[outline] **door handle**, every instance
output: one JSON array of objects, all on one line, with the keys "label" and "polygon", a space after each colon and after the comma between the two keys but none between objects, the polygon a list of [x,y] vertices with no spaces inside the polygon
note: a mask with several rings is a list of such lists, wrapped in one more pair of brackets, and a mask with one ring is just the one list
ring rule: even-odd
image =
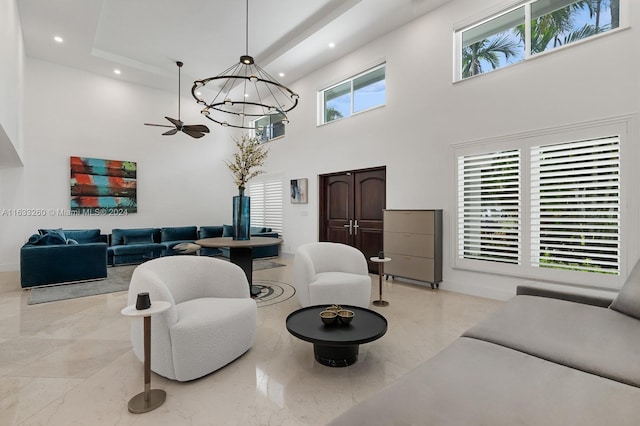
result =
[{"label": "door handle", "polygon": [[356,218],[355,223],[353,227],[355,228],[355,235],[359,234],[358,233],[359,224],[358,226],[358,221]]},{"label": "door handle", "polygon": [[343,225],[344,228],[348,227],[349,229],[349,235],[352,235],[352,229],[353,227],[352,220],[350,219],[348,224]]}]

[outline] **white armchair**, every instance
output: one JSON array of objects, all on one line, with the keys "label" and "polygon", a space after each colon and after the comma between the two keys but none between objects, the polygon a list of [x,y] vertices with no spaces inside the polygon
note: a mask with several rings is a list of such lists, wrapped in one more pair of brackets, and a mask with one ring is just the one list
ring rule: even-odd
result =
[{"label": "white armchair", "polygon": [[[247,351],[253,344],[256,332],[257,307],[255,301],[250,297],[247,279],[241,268],[229,262],[209,257],[189,256],[170,256],[147,261],[136,268],[131,279],[128,296],[128,305],[135,304],[138,292],[149,292],[151,300],[163,300],[171,303],[170,309],[151,317],[151,370],[167,378],[182,381],[192,380],[208,374],[226,365]],[[144,361],[143,332],[142,321],[131,321],[131,339],[134,353],[140,360]]]},{"label": "white armchair", "polygon": [[371,294],[371,279],[368,273],[367,262],[362,252],[355,248],[341,243],[323,242],[315,242],[300,246],[296,252],[294,262],[294,284],[299,302],[303,307],[324,304],[341,304],[368,307],[370,302]]}]

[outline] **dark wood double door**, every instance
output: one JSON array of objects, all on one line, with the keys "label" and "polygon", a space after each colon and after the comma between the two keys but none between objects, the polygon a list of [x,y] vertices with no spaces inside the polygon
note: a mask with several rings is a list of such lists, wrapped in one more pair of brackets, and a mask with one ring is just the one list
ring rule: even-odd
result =
[{"label": "dark wood double door", "polygon": [[383,248],[383,211],[386,207],[386,167],[348,171],[323,175],[319,176],[320,192],[320,230],[319,241],[341,242],[355,247],[363,252],[367,260],[370,272],[378,273],[378,264],[369,261],[370,257],[376,256]]}]

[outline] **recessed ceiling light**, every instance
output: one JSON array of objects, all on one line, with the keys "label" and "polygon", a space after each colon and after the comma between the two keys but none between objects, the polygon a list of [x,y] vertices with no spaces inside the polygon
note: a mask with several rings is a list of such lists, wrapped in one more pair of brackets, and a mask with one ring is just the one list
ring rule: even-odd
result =
[{"label": "recessed ceiling light", "polygon": [[118,75],[122,74],[120,73],[122,72],[118,69],[114,69],[114,73]]},{"label": "recessed ceiling light", "polygon": [[328,46],[331,48],[334,48],[335,47],[335,43],[331,42],[331,44],[330,42]]},{"label": "recessed ceiling light", "polygon": [[54,41],[56,41],[58,43],[63,43],[63,41],[64,41],[62,37],[58,36],[54,36]]},{"label": "recessed ceiling light", "polygon": [[286,75],[282,72],[280,72],[279,75],[279,77],[283,77]]},{"label": "recessed ceiling light", "polygon": [[196,94],[197,96],[201,96],[203,94],[199,91],[197,91]]}]

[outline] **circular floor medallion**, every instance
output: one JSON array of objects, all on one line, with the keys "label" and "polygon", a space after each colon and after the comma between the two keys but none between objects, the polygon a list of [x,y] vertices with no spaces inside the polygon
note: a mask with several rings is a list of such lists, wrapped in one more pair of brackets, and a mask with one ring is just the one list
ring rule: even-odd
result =
[{"label": "circular floor medallion", "polygon": [[260,292],[254,299],[259,307],[273,305],[290,299],[295,293],[295,289],[289,284],[282,282],[270,280],[258,280],[254,279],[252,285],[260,288]]}]

